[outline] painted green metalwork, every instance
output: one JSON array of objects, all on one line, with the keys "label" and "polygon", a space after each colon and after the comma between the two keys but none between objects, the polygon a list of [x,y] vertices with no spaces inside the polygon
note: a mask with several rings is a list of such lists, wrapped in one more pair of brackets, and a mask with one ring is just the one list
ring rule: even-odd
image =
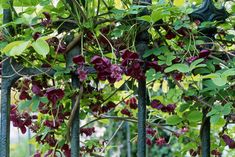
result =
[{"label": "painted green metalwork", "polygon": [[[139,80],[138,83],[138,92],[137,90],[138,96],[138,136],[137,153],[137,157],[145,157],[146,155],[146,106],[147,100],[146,102],[147,97],[146,86],[146,81],[144,80]],[[150,39],[149,33],[148,32],[146,28],[150,25],[146,22],[140,21],[139,20],[140,32],[137,33],[136,40],[136,49],[140,56],[142,57],[145,52],[145,51],[149,49],[148,46]],[[140,2],[151,4],[151,0],[141,0]],[[148,14],[148,11],[144,10],[143,11],[141,14]],[[140,28],[144,27],[143,28],[143,29]],[[146,68],[144,67],[143,67],[144,69]]]},{"label": "painted green metalwork", "polygon": [[[212,0],[204,0],[201,6],[192,13],[189,15],[192,21],[197,20],[201,21],[199,22],[204,22],[208,21],[212,22],[214,21],[225,22],[226,19],[229,15],[224,8],[219,9],[215,7]],[[202,124],[200,132],[201,142],[201,152],[202,157],[210,157],[210,126],[210,117],[207,117],[208,110],[207,108],[203,108],[203,115]],[[212,38],[214,38],[214,34],[215,34],[217,30],[216,26],[211,27],[205,28],[198,30],[206,36]],[[208,40],[206,37],[205,40]]]},{"label": "painted green metalwork", "polygon": [[219,9],[215,7],[212,0],[204,0],[201,6],[192,13],[189,15],[192,20],[200,20],[201,22],[206,21],[219,21],[223,22],[228,17],[228,13],[226,12],[225,8],[223,8]]},{"label": "painted green metalwork", "polygon": [[[80,111],[80,107],[79,105],[74,116],[74,118],[72,122],[71,131],[71,157],[79,157],[80,155],[80,120],[79,116]],[[81,53],[81,49],[80,46],[75,46],[72,50],[67,53],[66,60],[67,68],[71,67],[73,63],[72,58],[73,60],[73,57]],[[80,83],[78,77],[74,74],[71,75],[72,81],[72,86],[74,90],[79,89]],[[77,96],[73,96],[72,101],[72,105],[74,108],[75,104],[76,100],[75,101],[76,97]]]}]

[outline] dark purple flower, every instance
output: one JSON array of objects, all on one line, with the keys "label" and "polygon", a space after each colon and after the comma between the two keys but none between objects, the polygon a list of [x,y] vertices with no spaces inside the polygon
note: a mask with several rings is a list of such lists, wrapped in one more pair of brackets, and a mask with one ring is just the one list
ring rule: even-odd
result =
[{"label": "dark purple flower", "polygon": [[37,151],[34,155],[34,157],[41,157],[41,153]]},{"label": "dark purple flower", "polygon": [[107,80],[111,83],[115,83],[116,81],[120,81],[122,79],[122,75],[123,71],[122,70],[119,66],[115,64],[111,64],[110,60],[106,58],[103,58],[99,56],[95,56],[91,59],[91,63],[94,64],[94,67],[97,72],[97,75],[98,79],[103,81]]},{"label": "dark purple flower", "polygon": [[226,144],[227,145],[228,145],[230,149],[234,149],[235,147],[235,141],[228,136],[229,135],[224,134],[223,136],[222,134],[222,138]]},{"label": "dark purple flower", "polygon": [[32,87],[32,91],[35,95],[42,96],[43,94],[41,90],[40,86],[39,86],[35,84],[33,84]]},{"label": "dark purple flower", "polygon": [[65,43],[64,42],[60,42],[60,44],[54,48],[57,50],[55,51],[59,53],[64,53],[65,52],[67,47]]},{"label": "dark purple flower", "polygon": [[80,134],[85,134],[87,136],[91,136],[94,132],[95,134],[95,128],[93,127],[89,128],[81,128],[80,130]]},{"label": "dark purple flower", "polygon": [[48,150],[44,157],[48,157],[52,154],[53,150],[51,149],[49,150]]},{"label": "dark purple flower", "polygon": [[147,138],[146,139],[146,144],[150,146],[152,145],[152,143],[151,139]]},{"label": "dark purple flower", "polygon": [[24,125],[20,127],[20,129],[22,133],[23,134],[27,133],[25,132],[27,131],[25,126]]},{"label": "dark purple flower", "polygon": [[158,146],[162,146],[166,144],[166,142],[165,138],[162,138],[160,137],[155,140],[155,141]]},{"label": "dark purple flower", "polygon": [[157,61],[153,61],[149,62],[150,61],[146,62],[146,67],[147,69],[151,68],[155,69],[156,72],[163,71],[163,68],[159,65],[158,65]]},{"label": "dark purple flower", "polygon": [[111,69],[110,79],[113,80],[115,81],[113,82],[120,81],[122,79],[122,75],[123,71],[122,70],[118,65],[114,64],[112,66],[111,64],[110,71]]},{"label": "dark purple flower", "polygon": [[211,151],[211,154],[216,156],[221,157],[222,153],[220,152],[218,151],[220,150],[214,149]]},{"label": "dark purple flower", "polygon": [[151,107],[156,109],[160,110],[164,107],[163,103],[162,105],[160,101],[155,99],[155,101],[154,99],[151,103]]},{"label": "dark purple flower", "polygon": [[146,129],[146,134],[148,134],[152,136],[154,136],[156,134],[156,130],[153,129],[149,127],[147,128]]},{"label": "dark purple flower", "polygon": [[87,71],[82,70],[78,69],[77,71],[79,80],[82,82],[87,79],[87,73],[88,75]]},{"label": "dark purple flower", "polygon": [[199,54],[199,58],[207,58],[210,54],[210,50],[209,50],[203,49],[205,50],[201,50]]},{"label": "dark purple flower", "polygon": [[46,122],[45,120],[43,124],[48,127],[52,129],[58,129],[61,123],[59,120],[46,120]]},{"label": "dark purple flower", "polygon": [[129,51],[130,50],[125,50],[122,54],[121,56],[123,60],[122,62],[122,66],[127,66],[129,62],[130,61],[134,60],[139,59],[139,55],[137,53]]},{"label": "dark purple flower", "polygon": [[25,91],[21,91],[19,97],[20,100],[31,99],[31,97],[30,97],[28,92]]},{"label": "dark purple flower", "polygon": [[188,58],[187,57],[187,62],[190,63],[191,63],[199,58],[198,56],[193,56]]},{"label": "dark purple flower", "polygon": [[73,62],[78,65],[83,65],[85,63],[85,59],[82,55],[78,55],[73,57]]},{"label": "dark purple flower", "polygon": [[63,152],[65,156],[66,157],[71,157],[71,150],[68,145],[69,144],[64,144],[61,149]]},{"label": "dark purple flower", "polygon": [[135,97],[131,97],[133,98],[128,99],[125,103],[130,106],[131,109],[137,109],[138,107],[137,103],[137,99]]},{"label": "dark purple flower", "polygon": [[132,114],[131,113],[128,109],[122,109],[121,112],[123,115],[127,115],[127,116],[131,117]]},{"label": "dark purple flower", "polygon": [[102,57],[95,55],[97,56],[95,56],[91,59],[91,63],[95,65],[94,68],[98,71],[107,70],[107,67],[108,69],[111,65],[111,64],[110,60],[104,57],[103,59]]},{"label": "dark purple flower", "polygon": [[169,104],[166,106],[166,111],[169,113],[175,112],[174,111],[176,107],[176,105],[174,104]]},{"label": "dark purple flower", "polygon": [[165,36],[166,39],[170,40],[176,37],[176,34],[174,33],[170,30],[170,32],[169,30]]},{"label": "dark purple flower", "polygon": [[54,37],[50,38],[46,40],[47,42],[50,46],[54,46],[55,47],[59,45],[59,39],[57,37]]},{"label": "dark purple flower", "polygon": [[137,53],[129,51],[130,50],[125,50],[122,55],[122,59],[123,59],[121,64],[122,66],[122,68],[124,72],[127,76],[130,76],[138,80],[144,80],[146,79],[145,74],[145,73],[142,66],[144,62],[143,61],[139,59],[139,55]]},{"label": "dark purple flower", "polygon": [[53,103],[51,104],[56,104],[57,101],[61,100],[64,96],[64,91],[61,89],[57,89],[51,88],[46,91],[46,95],[49,101]]},{"label": "dark purple flower", "polygon": [[173,76],[175,80],[180,81],[182,80],[183,74],[184,73],[174,73]]},{"label": "dark purple flower", "polygon": [[106,106],[107,106],[109,110],[110,110],[116,107],[116,104],[114,102],[110,101],[109,101]]},{"label": "dark purple flower", "polygon": [[41,33],[39,32],[35,32],[33,35],[33,39],[36,40],[41,36]]},{"label": "dark purple flower", "polygon": [[44,15],[46,19],[50,20],[51,18],[50,14],[47,12],[43,12],[43,16]]},{"label": "dark purple flower", "polygon": [[41,22],[42,26],[47,27],[53,22],[50,20],[45,19],[47,20],[42,20]]}]

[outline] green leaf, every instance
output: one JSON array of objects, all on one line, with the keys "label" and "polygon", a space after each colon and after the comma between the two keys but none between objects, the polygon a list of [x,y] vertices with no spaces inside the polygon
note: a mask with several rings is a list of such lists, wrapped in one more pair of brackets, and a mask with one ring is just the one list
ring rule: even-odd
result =
[{"label": "green leaf", "polygon": [[47,103],[50,101],[46,98],[48,97],[41,97],[39,98],[41,102],[46,104]]},{"label": "green leaf", "polygon": [[37,111],[38,107],[40,103],[40,100],[38,96],[33,96],[32,101],[32,110],[33,112]]},{"label": "green leaf", "polygon": [[232,103],[228,103],[224,105],[222,110],[221,111],[222,115],[226,115],[230,114],[232,107],[231,108]]},{"label": "green leaf", "polygon": [[30,41],[15,41],[10,43],[3,49],[3,53],[4,53],[9,56],[14,56],[21,55],[26,49],[28,47],[30,43]]},{"label": "green leaf", "polygon": [[163,52],[161,48],[154,48],[156,49],[152,49],[145,51],[145,52],[143,56],[145,58],[149,56],[155,54],[153,55],[157,55],[156,56],[161,54]]},{"label": "green leaf", "polygon": [[194,68],[195,70],[196,65],[197,65],[203,61],[205,59],[201,58],[199,59],[198,59],[192,62],[190,66],[190,70],[191,72]]},{"label": "green leaf", "polygon": [[182,112],[183,112],[190,107],[190,104],[185,103],[185,104],[180,105],[179,111]]},{"label": "green leaf", "polygon": [[220,75],[216,75],[219,77],[215,78],[212,78],[213,83],[218,86],[222,86],[226,85],[227,81],[227,78],[225,77],[221,77]]},{"label": "green leaf", "polygon": [[168,117],[166,120],[167,124],[171,125],[175,125],[181,122],[182,122],[182,118],[177,115],[175,115]]},{"label": "green leaf", "polygon": [[187,119],[191,122],[196,122],[201,121],[202,117],[202,113],[199,111],[192,111],[187,115]]},{"label": "green leaf", "polygon": [[153,69],[150,69],[146,72],[147,82],[154,80],[157,80],[162,77],[162,74],[159,72],[155,73],[157,72]]},{"label": "green leaf", "polygon": [[217,113],[217,110],[212,109],[209,113],[208,112],[206,116],[208,117],[213,115]]},{"label": "green leaf", "polygon": [[221,75],[221,77],[225,77],[228,78],[226,77],[231,76],[235,75],[235,69],[231,69],[224,71]]},{"label": "green leaf", "polygon": [[21,111],[29,107],[31,103],[31,100],[26,100],[24,101],[20,101],[19,104],[19,110],[21,110]]},{"label": "green leaf", "polygon": [[175,64],[165,69],[164,72],[167,73],[171,72],[176,70],[182,72],[182,73],[186,73],[190,71],[189,67],[187,65],[183,64]]},{"label": "green leaf", "polygon": [[137,17],[138,20],[148,21],[147,22],[151,23],[152,20],[150,16],[148,15],[143,15],[145,16]]},{"label": "green leaf", "polygon": [[213,124],[217,123],[220,118],[220,115],[216,114],[212,116],[211,115],[210,122]]},{"label": "green leaf", "polygon": [[41,38],[38,39],[33,43],[32,44],[33,49],[34,48],[36,52],[44,57],[47,57],[45,56],[49,53],[50,49],[49,46],[47,42]]},{"label": "green leaf", "polygon": [[161,10],[157,10],[153,11],[151,15],[151,19],[152,23],[154,23],[161,19],[162,19],[163,15]]}]

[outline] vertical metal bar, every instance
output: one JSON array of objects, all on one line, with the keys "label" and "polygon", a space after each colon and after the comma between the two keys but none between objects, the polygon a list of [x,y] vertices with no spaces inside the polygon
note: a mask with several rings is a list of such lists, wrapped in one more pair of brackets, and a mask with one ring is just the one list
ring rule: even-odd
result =
[{"label": "vertical metal bar", "polygon": [[[0,135],[0,156],[3,157],[9,157],[9,153],[10,137],[10,116],[9,118],[10,110],[10,93],[12,81],[11,78],[4,78],[5,75],[6,77],[9,73],[10,64],[8,59],[2,63],[2,73],[1,92],[1,108]],[[3,10],[3,22],[4,24],[8,23],[12,21],[12,13],[10,9],[10,8]],[[7,28],[9,29],[4,30],[4,34],[11,34],[11,28]],[[12,1],[10,0],[6,2],[11,5],[12,3]],[[3,59],[7,58],[5,57],[7,56],[3,56]]]},{"label": "vertical metal bar", "polygon": [[201,147],[202,157],[210,157],[210,117],[208,117],[206,116],[208,112],[208,110],[204,108],[203,111],[203,118],[202,123],[203,121],[201,128]]},{"label": "vertical metal bar", "polygon": [[[71,135],[71,156],[74,157],[79,157],[80,155],[80,117],[79,119],[80,113],[79,115],[80,109],[80,105],[79,105],[75,114],[74,118],[72,122]],[[79,84],[79,80],[77,76],[73,75],[72,76],[72,85],[74,89],[78,89],[80,85]],[[72,105],[74,108],[76,99],[75,95],[72,99]]]},{"label": "vertical metal bar", "polygon": [[[140,157],[145,157],[146,155],[146,102],[147,104],[146,97],[146,81],[144,80],[139,80],[138,83],[138,125],[138,137],[137,152],[137,156]],[[138,33],[136,39],[136,49],[142,59],[144,59],[142,57],[146,50],[148,50],[149,36],[148,32],[146,28],[150,24],[146,23],[140,23],[141,28],[142,27],[145,27],[144,31]],[[143,0],[139,2],[144,2],[150,4],[151,2],[151,0]],[[145,10],[144,9],[143,14],[145,14],[149,11]],[[145,65],[143,68],[145,69]]]},{"label": "vertical metal bar", "polygon": [[[79,105],[74,116],[71,127],[71,157],[79,157],[80,155],[80,117],[79,119],[80,113],[80,107]],[[67,68],[70,68],[73,64],[73,60],[72,62],[73,57],[81,53],[81,51],[80,46],[77,46],[72,49],[72,50],[67,53],[66,60],[66,64]],[[78,77],[74,74],[71,75],[72,85],[73,89],[78,89],[80,85]],[[72,105],[74,108],[76,101],[75,103],[76,96],[73,96],[72,101]]]},{"label": "vertical metal bar", "polygon": [[146,81],[144,80],[142,81],[138,81],[138,138],[137,155],[139,157],[145,157],[146,155]]},{"label": "vertical metal bar", "polygon": [[[146,97],[146,81],[144,80],[138,80],[138,123],[138,136],[137,153],[137,157],[146,157],[146,102],[147,104]],[[143,59],[142,57],[145,51],[148,50],[149,36],[147,29],[145,29],[150,25],[147,23],[141,23],[140,21],[139,26],[146,28],[142,31],[140,32],[138,32],[136,39],[136,49],[139,54],[141,59]],[[140,4],[141,2],[150,4],[151,2],[151,0],[140,0]],[[147,10],[143,10],[143,14],[147,14]],[[145,66],[143,66],[143,69],[145,69]]]},{"label": "vertical metal bar", "polygon": [[[10,120],[9,116],[10,110],[10,94],[11,84],[9,81],[9,79],[2,78],[1,95],[1,124],[0,141],[0,156],[3,157],[9,157],[10,134]],[[3,63],[2,67],[2,76],[5,76],[5,72],[4,68],[7,68],[8,64],[7,63]]]}]

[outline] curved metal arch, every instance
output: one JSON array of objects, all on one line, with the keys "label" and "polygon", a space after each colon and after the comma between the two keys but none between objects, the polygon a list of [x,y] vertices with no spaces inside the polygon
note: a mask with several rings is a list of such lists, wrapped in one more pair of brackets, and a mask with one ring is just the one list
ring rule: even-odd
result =
[{"label": "curved metal arch", "polygon": [[224,7],[223,7],[219,9],[215,7],[212,0],[204,0],[200,7],[194,11],[194,12],[189,15],[192,21],[193,20],[200,20],[201,22],[208,21],[219,21],[224,22],[225,20],[229,15],[227,11],[226,11]]}]

